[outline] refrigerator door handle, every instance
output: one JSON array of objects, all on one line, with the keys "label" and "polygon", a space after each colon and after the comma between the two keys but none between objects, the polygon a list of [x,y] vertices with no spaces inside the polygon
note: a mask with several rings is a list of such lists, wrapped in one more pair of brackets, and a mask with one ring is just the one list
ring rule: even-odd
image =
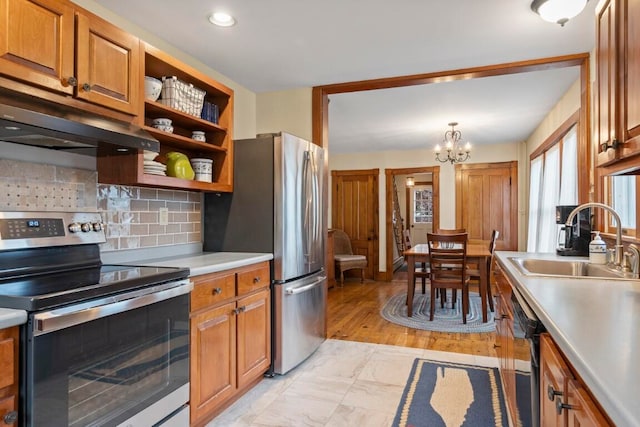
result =
[{"label": "refrigerator door handle", "polygon": [[299,287],[286,288],[284,292],[288,295],[294,295],[306,292],[314,288],[320,283],[326,280],[326,276],[320,276],[317,280],[312,283],[311,284]]}]

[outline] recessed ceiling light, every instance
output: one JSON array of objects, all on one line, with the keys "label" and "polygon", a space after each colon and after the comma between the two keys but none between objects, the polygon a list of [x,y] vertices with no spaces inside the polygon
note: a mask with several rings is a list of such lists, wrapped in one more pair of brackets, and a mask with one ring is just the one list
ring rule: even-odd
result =
[{"label": "recessed ceiling light", "polygon": [[213,24],[219,26],[225,27],[229,27],[235,25],[236,21],[232,16],[226,13],[222,12],[216,12],[209,15],[209,21]]}]

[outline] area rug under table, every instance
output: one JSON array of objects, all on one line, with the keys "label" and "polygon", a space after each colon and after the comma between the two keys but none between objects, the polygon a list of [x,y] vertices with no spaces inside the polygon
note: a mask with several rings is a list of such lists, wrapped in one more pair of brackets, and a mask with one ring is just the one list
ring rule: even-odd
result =
[{"label": "area rug under table", "polygon": [[414,296],[412,317],[407,317],[406,292],[399,293],[391,297],[382,308],[380,313],[383,318],[393,323],[416,329],[454,333],[482,333],[495,331],[494,314],[488,309],[487,322],[482,322],[481,307],[481,300],[479,294],[474,292],[469,292],[470,311],[467,315],[467,324],[462,323],[462,313],[461,292],[459,291],[455,309],[451,309],[451,291],[448,292],[446,307],[440,308],[440,300],[436,300],[433,322],[429,320],[430,302],[430,295],[417,292]]},{"label": "area rug under table", "polygon": [[394,420],[393,427],[469,427],[508,426],[507,415],[498,369],[445,362],[439,362],[416,358]]}]

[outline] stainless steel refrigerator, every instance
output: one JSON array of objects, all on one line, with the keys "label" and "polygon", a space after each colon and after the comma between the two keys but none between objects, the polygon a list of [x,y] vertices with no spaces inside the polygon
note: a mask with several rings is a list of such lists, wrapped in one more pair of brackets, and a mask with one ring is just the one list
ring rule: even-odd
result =
[{"label": "stainless steel refrigerator", "polygon": [[205,195],[204,218],[204,251],[263,252],[273,253],[272,278],[273,324],[272,335],[273,373],[285,374],[313,353],[324,340],[326,292],[325,255],[326,209],[323,205],[323,193],[325,189],[324,152],[321,147],[295,136],[283,132],[277,134],[259,135],[256,139],[234,140],[234,193],[210,193]]}]

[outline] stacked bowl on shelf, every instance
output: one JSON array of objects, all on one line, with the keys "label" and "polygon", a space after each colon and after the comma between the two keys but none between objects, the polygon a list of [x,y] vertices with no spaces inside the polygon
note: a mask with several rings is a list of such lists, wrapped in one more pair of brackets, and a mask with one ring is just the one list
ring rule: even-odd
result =
[{"label": "stacked bowl on shelf", "polygon": [[144,153],[144,167],[143,169],[145,174],[150,174],[155,175],[166,176],[166,171],[167,167],[163,164],[154,160],[159,154],[154,152],[145,150]]}]

